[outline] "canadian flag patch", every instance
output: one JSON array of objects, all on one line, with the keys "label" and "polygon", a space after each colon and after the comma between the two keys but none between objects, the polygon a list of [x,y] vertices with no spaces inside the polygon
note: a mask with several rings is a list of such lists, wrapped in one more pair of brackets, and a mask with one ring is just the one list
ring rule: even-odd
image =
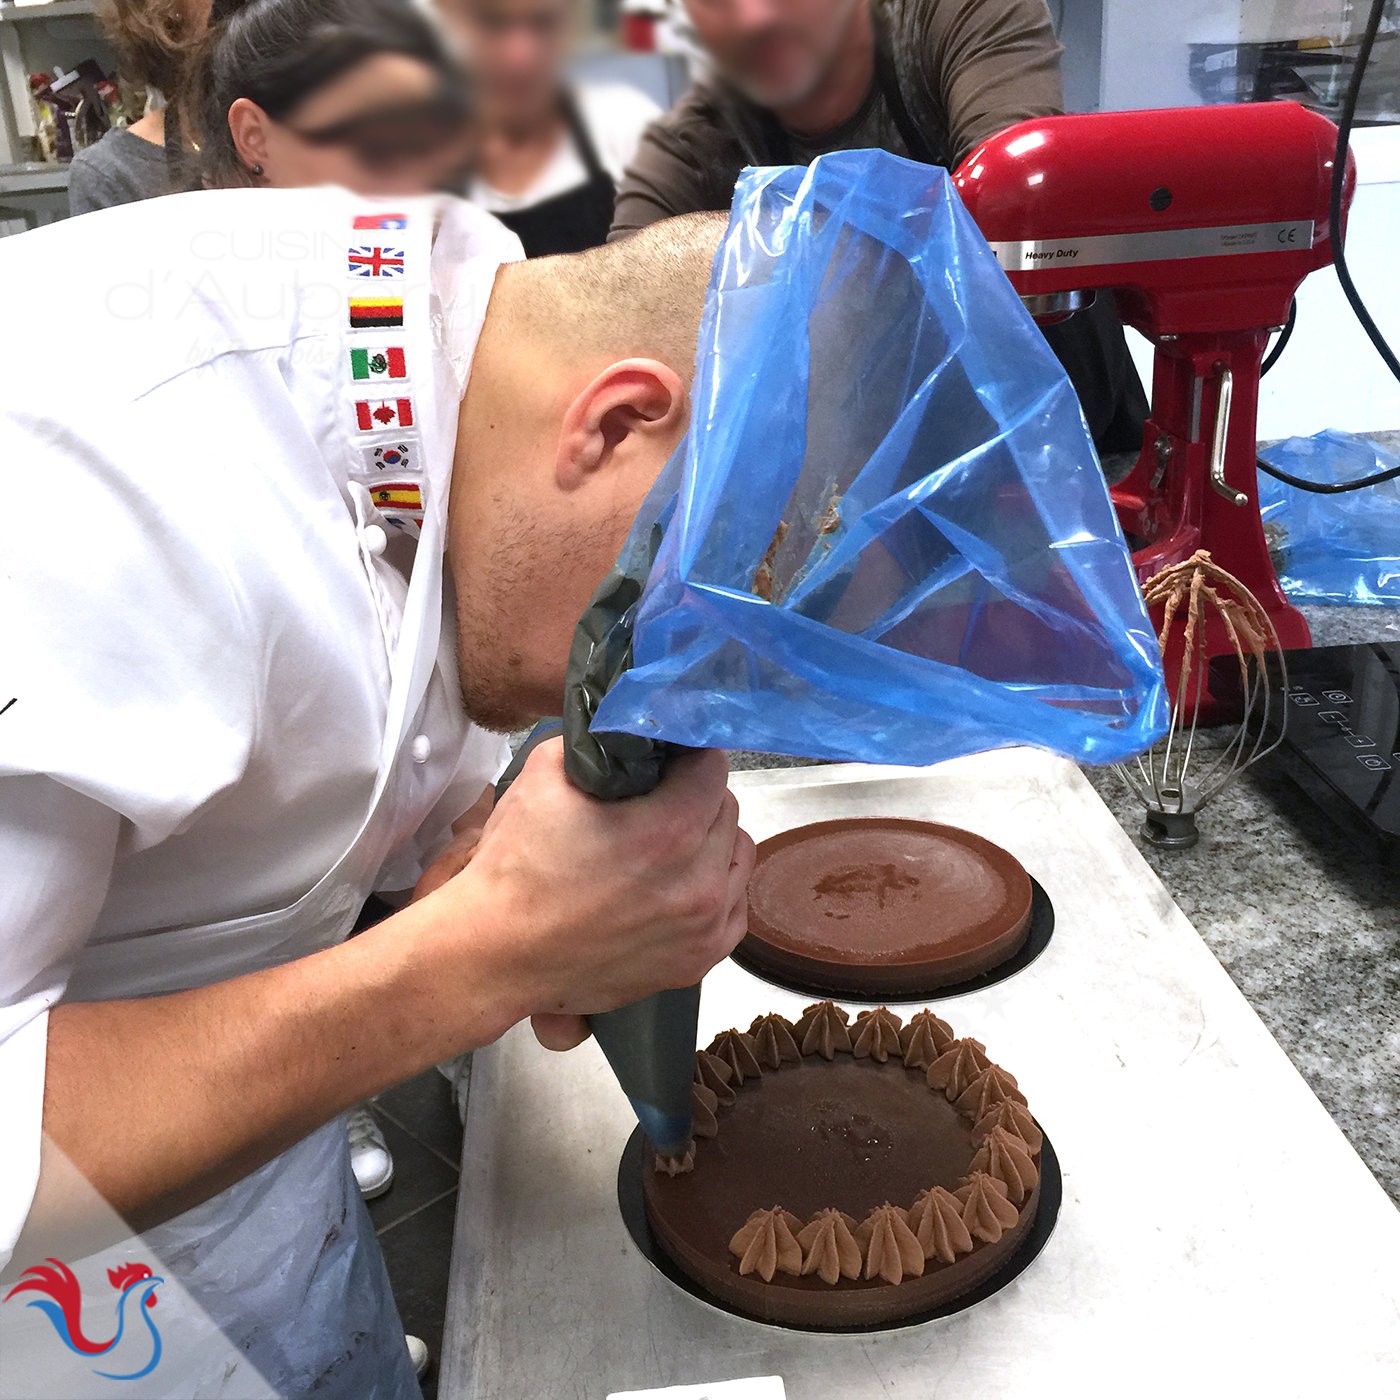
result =
[{"label": "canadian flag patch", "polygon": [[414,423],[413,405],[410,398],[357,401],[355,405],[357,425],[361,432],[370,432],[411,427]]}]

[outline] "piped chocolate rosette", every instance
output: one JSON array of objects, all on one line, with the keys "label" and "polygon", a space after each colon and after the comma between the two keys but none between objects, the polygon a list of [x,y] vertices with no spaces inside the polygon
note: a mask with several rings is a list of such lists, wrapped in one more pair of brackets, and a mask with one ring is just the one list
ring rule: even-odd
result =
[{"label": "piped chocolate rosette", "polygon": [[917,1012],[906,1025],[885,1006],[851,1017],[830,1000],[810,1005],[795,1025],[776,1013],[757,1018],[747,1031],[726,1030],[697,1055],[693,1094],[695,1149],[680,1161],[652,1156],[643,1189],[654,1236],[680,1268],[718,1297],[757,1317],[809,1326],[871,1325],[930,1310],[992,1276],[1028,1232],[1038,1208],[1042,1136],[1012,1075],[991,1061],[980,1041],[960,1037],[930,1010]]}]

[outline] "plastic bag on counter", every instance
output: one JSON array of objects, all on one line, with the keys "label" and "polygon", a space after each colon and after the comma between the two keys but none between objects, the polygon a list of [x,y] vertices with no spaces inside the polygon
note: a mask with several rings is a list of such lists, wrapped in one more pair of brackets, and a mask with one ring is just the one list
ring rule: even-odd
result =
[{"label": "plastic bag on counter", "polygon": [[608,731],[695,745],[876,762],[921,764],[1013,744],[1033,744],[1092,762],[1112,762],[1147,748],[1166,728],[1168,708],[1158,649],[1081,411],[1067,377],[994,259],[944,172],[875,150],[827,154],[808,167],[751,168],[741,177],[707,294],[678,501],[643,511],[618,568],[648,582],[639,603],[609,584],[633,650],[597,689],[593,735]]},{"label": "plastic bag on counter", "polygon": [[[1258,479],[1261,514],[1282,587],[1291,597],[1325,603],[1400,605],[1400,478],[1340,495],[1315,494],[1287,485],[1261,472]],[[1302,479],[1326,484],[1362,478],[1400,465],[1400,459],[1369,439],[1330,429],[1308,437],[1293,437],[1258,452],[1268,464]]]}]

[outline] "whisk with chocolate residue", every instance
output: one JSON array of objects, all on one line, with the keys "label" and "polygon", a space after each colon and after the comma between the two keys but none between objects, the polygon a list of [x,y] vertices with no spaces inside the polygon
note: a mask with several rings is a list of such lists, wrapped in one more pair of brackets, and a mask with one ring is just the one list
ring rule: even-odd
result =
[{"label": "whisk with chocolate residue", "polygon": [[[1135,759],[1114,767],[1147,809],[1141,835],[1158,847],[1184,849],[1195,845],[1199,837],[1195,815],[1245,769],[1281,744],[1286,720],[1287,671],[1284,655],[1267,611],[1240,581],[1214,563],[1208,551],[1198,551],[1185,561],[1162,569],[1142,587],[1148,608],[1162,606],[1163,619],[1158,642],[1169,669],[1179,646],[1170,728],[1164,739]],[[1210,679],[1205,643],[1206,617],[1214,612],[1234,646],[1244,710],[1235,727],[1205,743],[1196,723]],[[1270,673],[1276,665],[1278,682]]]}]

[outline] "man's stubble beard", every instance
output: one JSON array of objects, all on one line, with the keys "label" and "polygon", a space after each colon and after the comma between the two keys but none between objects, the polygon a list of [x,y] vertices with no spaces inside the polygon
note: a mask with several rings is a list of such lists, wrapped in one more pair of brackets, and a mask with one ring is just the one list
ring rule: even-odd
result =
[{"label": "man's stubble beard", "polygon": [[[515,512],[504,512],[492,544],[492,565],[486,569],[475,597],[457,597],[457,636],[460,692],[466,716],[482,728],[507,734],[527,727],[545,715],[560,713],[563,699],[563,672],[575,624],[619,550],[629,522],[616,518],[600,523],[594,533],[582,535],[576,529],[542,526]],[[538,633],[534,657],[524,642],[528,628],[557,630],[557,621],[567,613],[567,628],[557,656],[542,662],[552,670],[557,666],[558,684],[541,679]]]},{"label": "man's stubble beard", "polygon": [[832,27],[813,56],[809,73],[791,88],[781,92],[767,90],[715,59],[716,66],[722,76],[746,98],[755,105],[773,110],[793,107],[809,99],[822,85],[838,58],[854,11],[860,0],[844,0],[832,22]]}]

